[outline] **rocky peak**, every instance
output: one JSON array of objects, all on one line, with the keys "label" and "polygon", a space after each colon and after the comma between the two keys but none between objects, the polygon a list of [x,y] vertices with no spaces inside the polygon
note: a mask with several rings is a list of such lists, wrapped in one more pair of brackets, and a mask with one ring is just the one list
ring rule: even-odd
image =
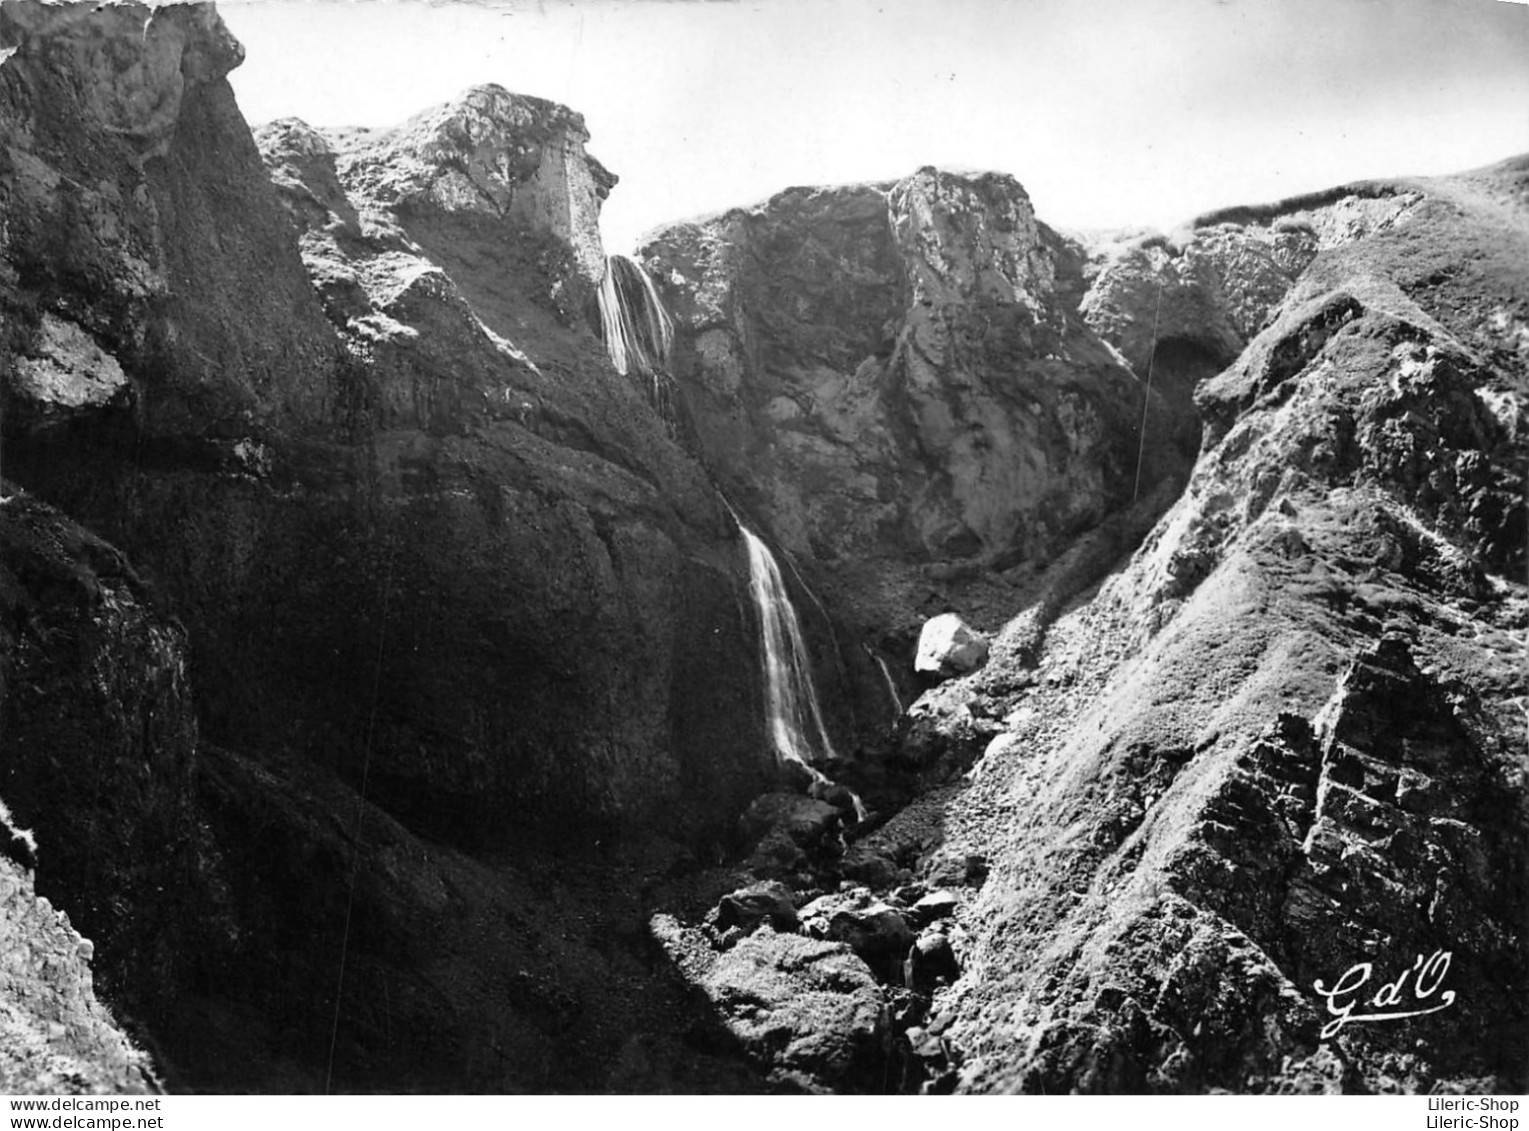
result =
[{"label": "rocky peak", "polygon": [[1384,182],[1363,182],[1258,206],[1237,207],[1204,214],[1169,235],[1139,232],[1093,241],[1088,251],[1092,283],[1080,306],[1089,326],[1119,349],[1133,370],[1144,377],[1157,347],[1169,342],[1169,367],[1180,361],[1186,349],[1204,357],[1211,369],[1190,375],[1195,379],[1210,375],[1230,361],[1266,326],[1293,284],[1319,254],[1404,224],[1407,211],[1421,199],[1420,194]]},{"label": "rocky peak", "polygon": [[254,130],[255,140],[272,181],[301,235],[312,229],[337,229],[359,237],[361,230],[356,208],[349,200],[339,180],[334,147],[323,133],[297,118],[286,118],[267,123]]},{"label": "rocky peak", "polygon": [[915,301],[922,304],[972,300],[1021,305],[1037,312],[1055,282],[1052,265],[1042,249],[1040,235],[1028,194],[1013,176],[994,172],[972,173],[927,167],[898,182],[888,194],[889,219],[905,258]]},{"label": "rocky peak", "polygon": [[590,137],[580,114],[547,100],[509,92],[496,84],[471,88],[458,98],[426,111],[393,128],[379,131],[334,131],[342,176],[355,192],[399,212],[481,213],[550,232],[571,245],[578,270],[591,284],[597,284],[604,273],[604,253],[598,226],[600,205],[618,179],[583,149]]},{"label": "rocky peak", "polygon": [[177,122],[186,85],[212,82],[224,77],[244,60],[244,50],[228,31],[212,4],[108,3],[94,6],[53,3],[42,0],[8,0],[0,6],[0,61],[9,66],[28,64],[56,73],[82,76],[76,91],[80,107],[99,128],[132,144],[140,160],[165,155]]}]

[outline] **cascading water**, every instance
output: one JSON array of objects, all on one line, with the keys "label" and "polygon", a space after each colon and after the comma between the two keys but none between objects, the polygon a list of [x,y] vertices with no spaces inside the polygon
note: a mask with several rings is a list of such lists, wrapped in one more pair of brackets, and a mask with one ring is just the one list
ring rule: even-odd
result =
[{"label": "cascading water", "polygon": [[814,739],[823,757],[834,755],[821,715],[799,619],[789,598],[778,566],[767,546],[752,531],[739,524],[749,555],[751,595],[760,614],[762,659],[765,674],[767,715],[772,739],[779,757],[811,770],[816,778],[821,776],[811,766],[818,759],[814,751]]},{"label": "cascading water", "polygon": [[[749,558],[751,594],[760,617],[761,660],[764,677],[768,730],[779,762],[796,765],[810,779],[812,792],[828,799],[836,793],[847,795],[859,820],[865,820],[865,809],[855,793],[837,786],[813,764],[837,756],[824,724],[799,617],[789,597],[779,565],[765,543],[742,523],[727,503],[745,541]],[[602,334],[612,366],[623,376],[634,373],[647,379],[650,399],[666,423],[674,424],[670,369],[674,335],[673,323],[648,273],[630,257],[617,254],[608,257],[606,273],[597,292]]]},{"label": "cascading water", "polygon": [[[767,723],[776,754],[782,764],[791,763],[805,771],[817,792],[825,793],[837,787],[812,763],[837,757],[824,724],[799,617],[789,597],[778,564],[766,544],[740,521],[738,525],[747,547],[750,571],[750,591],[760,618],[761,660],[764,675]],[[858,797],[846,789],[859,821],[867,815]]]},{"label": "cascading water", "polygon": [[614,254],[607,257],[606,271],[597,292],[602,335],[610,361],[618,373],[624,376],[631,374],[647,378],[649,399],[666,421],[673,423],[669,374],[674,336],[673,323],[658,294],[651,277],[638,263],[624,255]]},{"label": "cascading water", "polygon": [[894,719],[901,716],[903,709],[902,701],[885,660],[868,646],[861,645],[865,652],[876,664],[881,673],[888,696],[892,706],[892,712]]}]

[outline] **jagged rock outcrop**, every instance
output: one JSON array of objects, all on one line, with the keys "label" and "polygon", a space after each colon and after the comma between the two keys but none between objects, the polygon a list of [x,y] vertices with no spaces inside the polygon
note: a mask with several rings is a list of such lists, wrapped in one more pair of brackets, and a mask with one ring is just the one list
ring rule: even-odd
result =
[{"label": "jagged rock outcrop", "polygon": [[[1405,183],[1409,219],[1318,254],[1242,358],[1197,394],[1209,422],[1208,445],[1184,495],[1100,595],[1056,619],[1038,644],[1021,616],[997,640],[985,671],[931,693],[941,719],[986,721],[986,751],[963,790],[902,814],[876,835],[884,846],[915,845],[925,868],[981,845],[993,858],[981,896],[960,914],[972,933],[960,981],[934,1003],[964,1090],[1064,1091],[1520,1089],[1529,1031],[1521,1002],[1526,976],[1523,756],[1517,712],[1526,688],[1510,642],[1525,629],[1522,375],[1500,323],[1521,324],[1529,305],[1522,161],[1471,177]],[[1400,1019],[1357,1024],[1384,985],[1407,973]],[[1326,998],[1317,986],[1354,985],[1369,963],[1365,993]],[[1465,290],[1443,263],[1484,263]],[[1323,1032],[1350,1005],[1354,1021]]]},{"label": "jagged rock outcrop", "polygon": [[[523,226],[527,233],[547,234],[567,244],[584,287],[577,300],[586,301],[605,273],[605,257],[599,229],[600,205],[618,179],[583,149],[589,138],[581,115],[557,104],[487,85],[473,88],[455,101],[424,112],[392,130],[338,131],[346,157],[345,179],[358,197],[402,215],[434,211],[454,215],[477,213]],[[570,295],[571,309],[582,310]]]},{"label": "jagged rock outcrop", "polygon": [[[1012,564],[1048,555],[1134,494],[1144,389],[1082,320],[1076,306],[1079,263],[1072,248],[1037,221],[1023,188],[1009,176],[924,169],[894,184],[787,190],[759,207],[664,229],[642,251],[677,324],[676,374],[700,450],[727,485],[764,517],[788,549],[824,561],[924,562],[955,559]],[[1158,400],[1149,412],[1143,483],[1149,487],[1187,461],[1170,444],[1172,429]]]},{"label": "jagged rock outcrop", "polygon": [[1231,208],[1201,216],[1168,236],[1152,233],[1101,241],[1087,247],[1089,287],[1079,306],[1087,324],[1122,353],[1133,370],[1145,379],[1150,365],[1166,384],[1165,393],[1180,404],[1192,394],[1194,383],[1226,366],[1265,327],[1298,277],[1319,253],[1398,225],[1421,194],[1384,182],[1360,183],[1285,201],[1268,209]]},{"label": "jagged rock outcrop", "polygon": [[[93,946],[71,928],[68,918],[35,892],[31,874],[9,859],[0,858],[0,1087],[7,1095],[116,1092],[145,1093],[158,1090],[145,1055],[129,1041],[94,995],[89,961]],[[7,832],[4,814],[0,811],[0,833]]]}]

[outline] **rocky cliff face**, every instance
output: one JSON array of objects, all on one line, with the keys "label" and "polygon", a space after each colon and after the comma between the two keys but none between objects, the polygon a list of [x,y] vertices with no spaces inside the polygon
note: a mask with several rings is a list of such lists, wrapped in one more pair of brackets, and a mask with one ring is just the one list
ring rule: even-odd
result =
[{"label": "rocky cliff face", "polygon": [[[600,1087],[622,1035],[644,1028],[610,1010],[598,1053],[577,1053],[568,1023],[610,979],[647,977],[579,944],[554,977],[540,926],[502,944],[503,963],[421,977],[413,963],[456,899],[402,898],[445,882],[417,868],[420,833],[481,850],[518,845],[518,864],[462,863],[469,925],[448,948],[471,954],[495,914],[481,896],[554,848],[580,854],[623,830],[705,845],[770,778],[742,543],[700,468],[675,447],[636,386],[613,373],[585,318],[601,259],[594,216],[613,179],[586,155],[577,114],[490,87],[382,135],[321,137],[297,123],[269,132],[261,155],[222,78],[242,55],[209,6],[17,4],[0,11],[0,197],[0,375],[8,494],[7,564],[42,579],[42,596],[10,589],[3,795],[49,859],[37,882],[97,943],[103,986],[162,1042],[175,1083],[379,1087],[386,1078],[443,1079],[476,1032],[504,1030],[502,1059],[472,1062],[477,1086]],[[400,1010],[437,1052],[405,1051],[368,1011],[406,969],[411,1005]],[[573,900],[591,937],[604,933],[610,893],[519,891],[524,909]],[[344,885],[374,868],[395,879],[354,898],[364,921],[341,933]],[[318,1071],[337,1011],[347,1022],[342,1063]],[[352,990],[334,1001],[341,938],[356,949]],[[287,829],[293,843],[252,854],[269,828]],[[374,840],[340,817],[348,810],[385,830]],[[645,1052],[656,1073],[673,1060],[660,1042]],[[503,990],[517,968],[538,971],[534,984]]]},{"label": "rocky cliff face", "polygon": [[[1114,516],[1013,591],[984,668],[923,694],[881,767],[924,774],[923,793],[901,808],[887,775],[858,778],[871,805],[899,811],[840,842],[811,807],[794,808],[761,837],[748,867],[772,881],[735,890],[698,922],[656,919],[653,931],[751,1054],[776,1078],[830,1088],[899,1087],[980,1092],[1337,1091],[1512,1091],[1524,1088],[1526,936],[1522,633],[1526,630],[1524,329],[1529,308],[1529,166],[1522,160],[1461,178],[1369,186],[1207,218],[1203,227],[1091,260],[1080,307],[1128,358],[1203,366],[1235,358],[1195,391],[1206,443],[1185,491],[1149,532],[1155,501]],[[820,967],[848,962],[835,999],[822,1000]],[[866,971],[875,979],[884,1011],[864,1009]],[[853,1055],[880,1043],[885,1059],[868,1067]]]},{"label": "rocky cliff face", "polygon": [[[312,418],[322,411],[337,353],[263,179],[250,176],[256,157],[224,76],[244,55],[209,6],[77,5],[13,3],[0,12],[0,40],[6,52],[0,89],[0,175],[8,204],[0,245],[7,318],[0,357],[57,377],[52,394],[37,384],[7,388],[8,428],[30,415],[39,424],[57,424],[58,410],[95,385],[94,407],[127,413],[145,437],[227,455],[237,439]],[[67,362],[60,354],[83,349],[87,339],[111,358]],[[112,363],[124,369],[126,380],[113,377]]]},{"label": "rocky cliff face", "polygon": [[[639,376],[615,373],[592,330],[604,172],[574,112],[486,86],[388,131],[321,130],[288,120],[248,133],[222,77],[241,55],[209,7],[12,3],[0,10],[0,384],[6,483],[0,494],[0,933],[0,1088],[134,1089],[156,1085],[91,988],[156,1052],[169,1087],[239,1089],[838,1091],[1522,1090],[1526,1030],[1524,677],[1525,373],[1529,358],[1529,163],[1440,180],[1373,184],[1208,216],[1169,237],[1070,238],[1041,225],[1012,177],[923,170],[893,185],[788,190],[761,207],[669,228],[643,253],[676,317],[678,418],[661,419]],[[742,550],[714,478],[783,553],[848,759],[803,797],[771,766]],[[887,676],[835,626],[909,666],[922,617],[949,609],[969,623],[972,662]]]},{"label": "rocky cliff face", "polygon": [[[1209,439],[1186,492],[1118,575],[1055,623],[1039,649],[1022,616],[998,639],[990,670],[943,690],[919,707],[985,746],[969,785],[879,834],[892,847],[935,825],[943,831],[926,863],[983,850],[995,864],[963,922],[971,933],[964,976],[944,999],[936,1027],[961,1057],[958,1086],[974,1090],[1402,1090],[1521,1087],[1525,1034],[1520,987],[1525,977],[1522,747],[1514,714],[1525,690],[1515,654],[1524,624],[1523,371],[1515,343],[1527,308],[1523,162],[1472,177],[1397,186],[1409,214],[1315,258],[1238,361],[1198,392]],[[1361,1024],[1384,985],[1401,977],[1401,1013],[1436,1008],[1437,1015]],[[1442,263],[1483,262],[1465,292]],[[1317,991],[1348,976],[1350,988],[1331,999]],[[1354,1023],[1323,1032],[1349,1006]]]},{"label": "rocky cliff face", "polygon": [[612,374],[584,320],[601,269],[597,206],[614,179],[583,152],[583,121],[562,107],[486,87],[391,131],[324,138],[295,122],[266,130],[264,164],[221,76],[242,56],[210,8],[112,6],[96,18],[75,6],[12,4],[4,15],[5,185],[11,201],[5,248],[8,472],[107,536],[160,582],[189,626],[208,737],[241,748],[306,751],[448,835],[494,838],[528,817],[552,816],[552,824],[635,821],[677,803],[690,830],[717,826],[716,798],[744,801],[770,765],[760,730],[716,720],[757,717],[752,628],[735,597],[744,561],[730,524],[699,468],[674,447],[634,386]]},{"label": "rocky cliff face", "polygon": [[[1145,391],[1078,314],[1076,254],[1036,219],[1025,191],[1009,176],[924,170],[893,185],[788,190],[758,208],[668,228],[642,250],[681,329],[675,366],[700,447],[728,485],[760,512],[791,550],[826,561],[872,558],[914,562],[975,560],[1007,566],[1049,555],[1133,495]],[[1182,464],[1160,401],[1148,405],[1149,440],[1144,455],[1146,489]]]}]

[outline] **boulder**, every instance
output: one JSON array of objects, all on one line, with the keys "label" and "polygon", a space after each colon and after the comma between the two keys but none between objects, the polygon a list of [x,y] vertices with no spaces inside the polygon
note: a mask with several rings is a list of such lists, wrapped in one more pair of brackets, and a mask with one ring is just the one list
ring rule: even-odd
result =
[{"label": "boulder", "polygon": [[887,889],[911,879],[911,873],[884,854],[863,844],[851,846],[839,862],[839,871],[845,878],[876,889]]},{"label": "boulder", "polygon": [[948,935],[940,924],[922,930],[909,949],[902,970],[904,985],[919,992],[929,992],[941,985],[953,983],[960,974],[960,967]]},{"label": "boulder", "polygon": [[29,427],[45,427],[100,408],[124,397],[129,384],[120,364],[74,322],[44,312],[30,347],[15,359],[6,381],[10,413],[20,412]]},{"label": "boulder", "polygon": [[868,967],[842,943],[777,933],[765,926],[722,954],[701,952],[686,943],[683,929],[661,916],[653,930],[687,979],[702,990],[725,1026],[749,1056],[776,1079],[814,1090],[863,1086],[876,1080],[887,1018],[881,992]]},{"label": "boulder", "polygon": [[966,624],[957,613],[944,613],[926,621],[920,633],[915,664],[915,671],[943,676],[963,674],[976,670],[986,661],[989,646],[986,638]]},{"label": "boulder", "polygon": [[953,915],[958,904],[958,899],[951,891],[940,889],[923,896],[914,903],[910,912],[910,918],[921,926]]},{"label": "boulder", "polygon": [[825,801],[789,793],[768,793],[755,798],[739,820],[740,829],[747,838],[762,837],[772,830],[779,830],[794,843],[805,848],[814,847],[842,818],[841,810]]},{"label": "boulder", "polygon": [[811,936],[845,943],[873,969],[884,971],[899,969],[914,936],[902,912],[874,897],[867,888],[854,888],[849,891],[824,895],[805,905],[799,912],[803,931]]},{"label": "boulder", "polygon": [[790,889],[777,881],[765,881],[735,891],[721,898],[714,913],[716,927],[724,930],[737,926],[748,932],[767,920],[776,931],[789,932],[796,930],[798,917]]},{"label": "boulder", "polygon": [[801,873],[809,869],[811,856],[825,851],[832,856],[840,850],[836,834],[845,822],[846,815],[844,811],[825,801],[788,793],[769,793],[756,798],[739,820],[739,828],[746,840],[757,840],[747,862],[751,871],[762,877],[781,877]]}]

